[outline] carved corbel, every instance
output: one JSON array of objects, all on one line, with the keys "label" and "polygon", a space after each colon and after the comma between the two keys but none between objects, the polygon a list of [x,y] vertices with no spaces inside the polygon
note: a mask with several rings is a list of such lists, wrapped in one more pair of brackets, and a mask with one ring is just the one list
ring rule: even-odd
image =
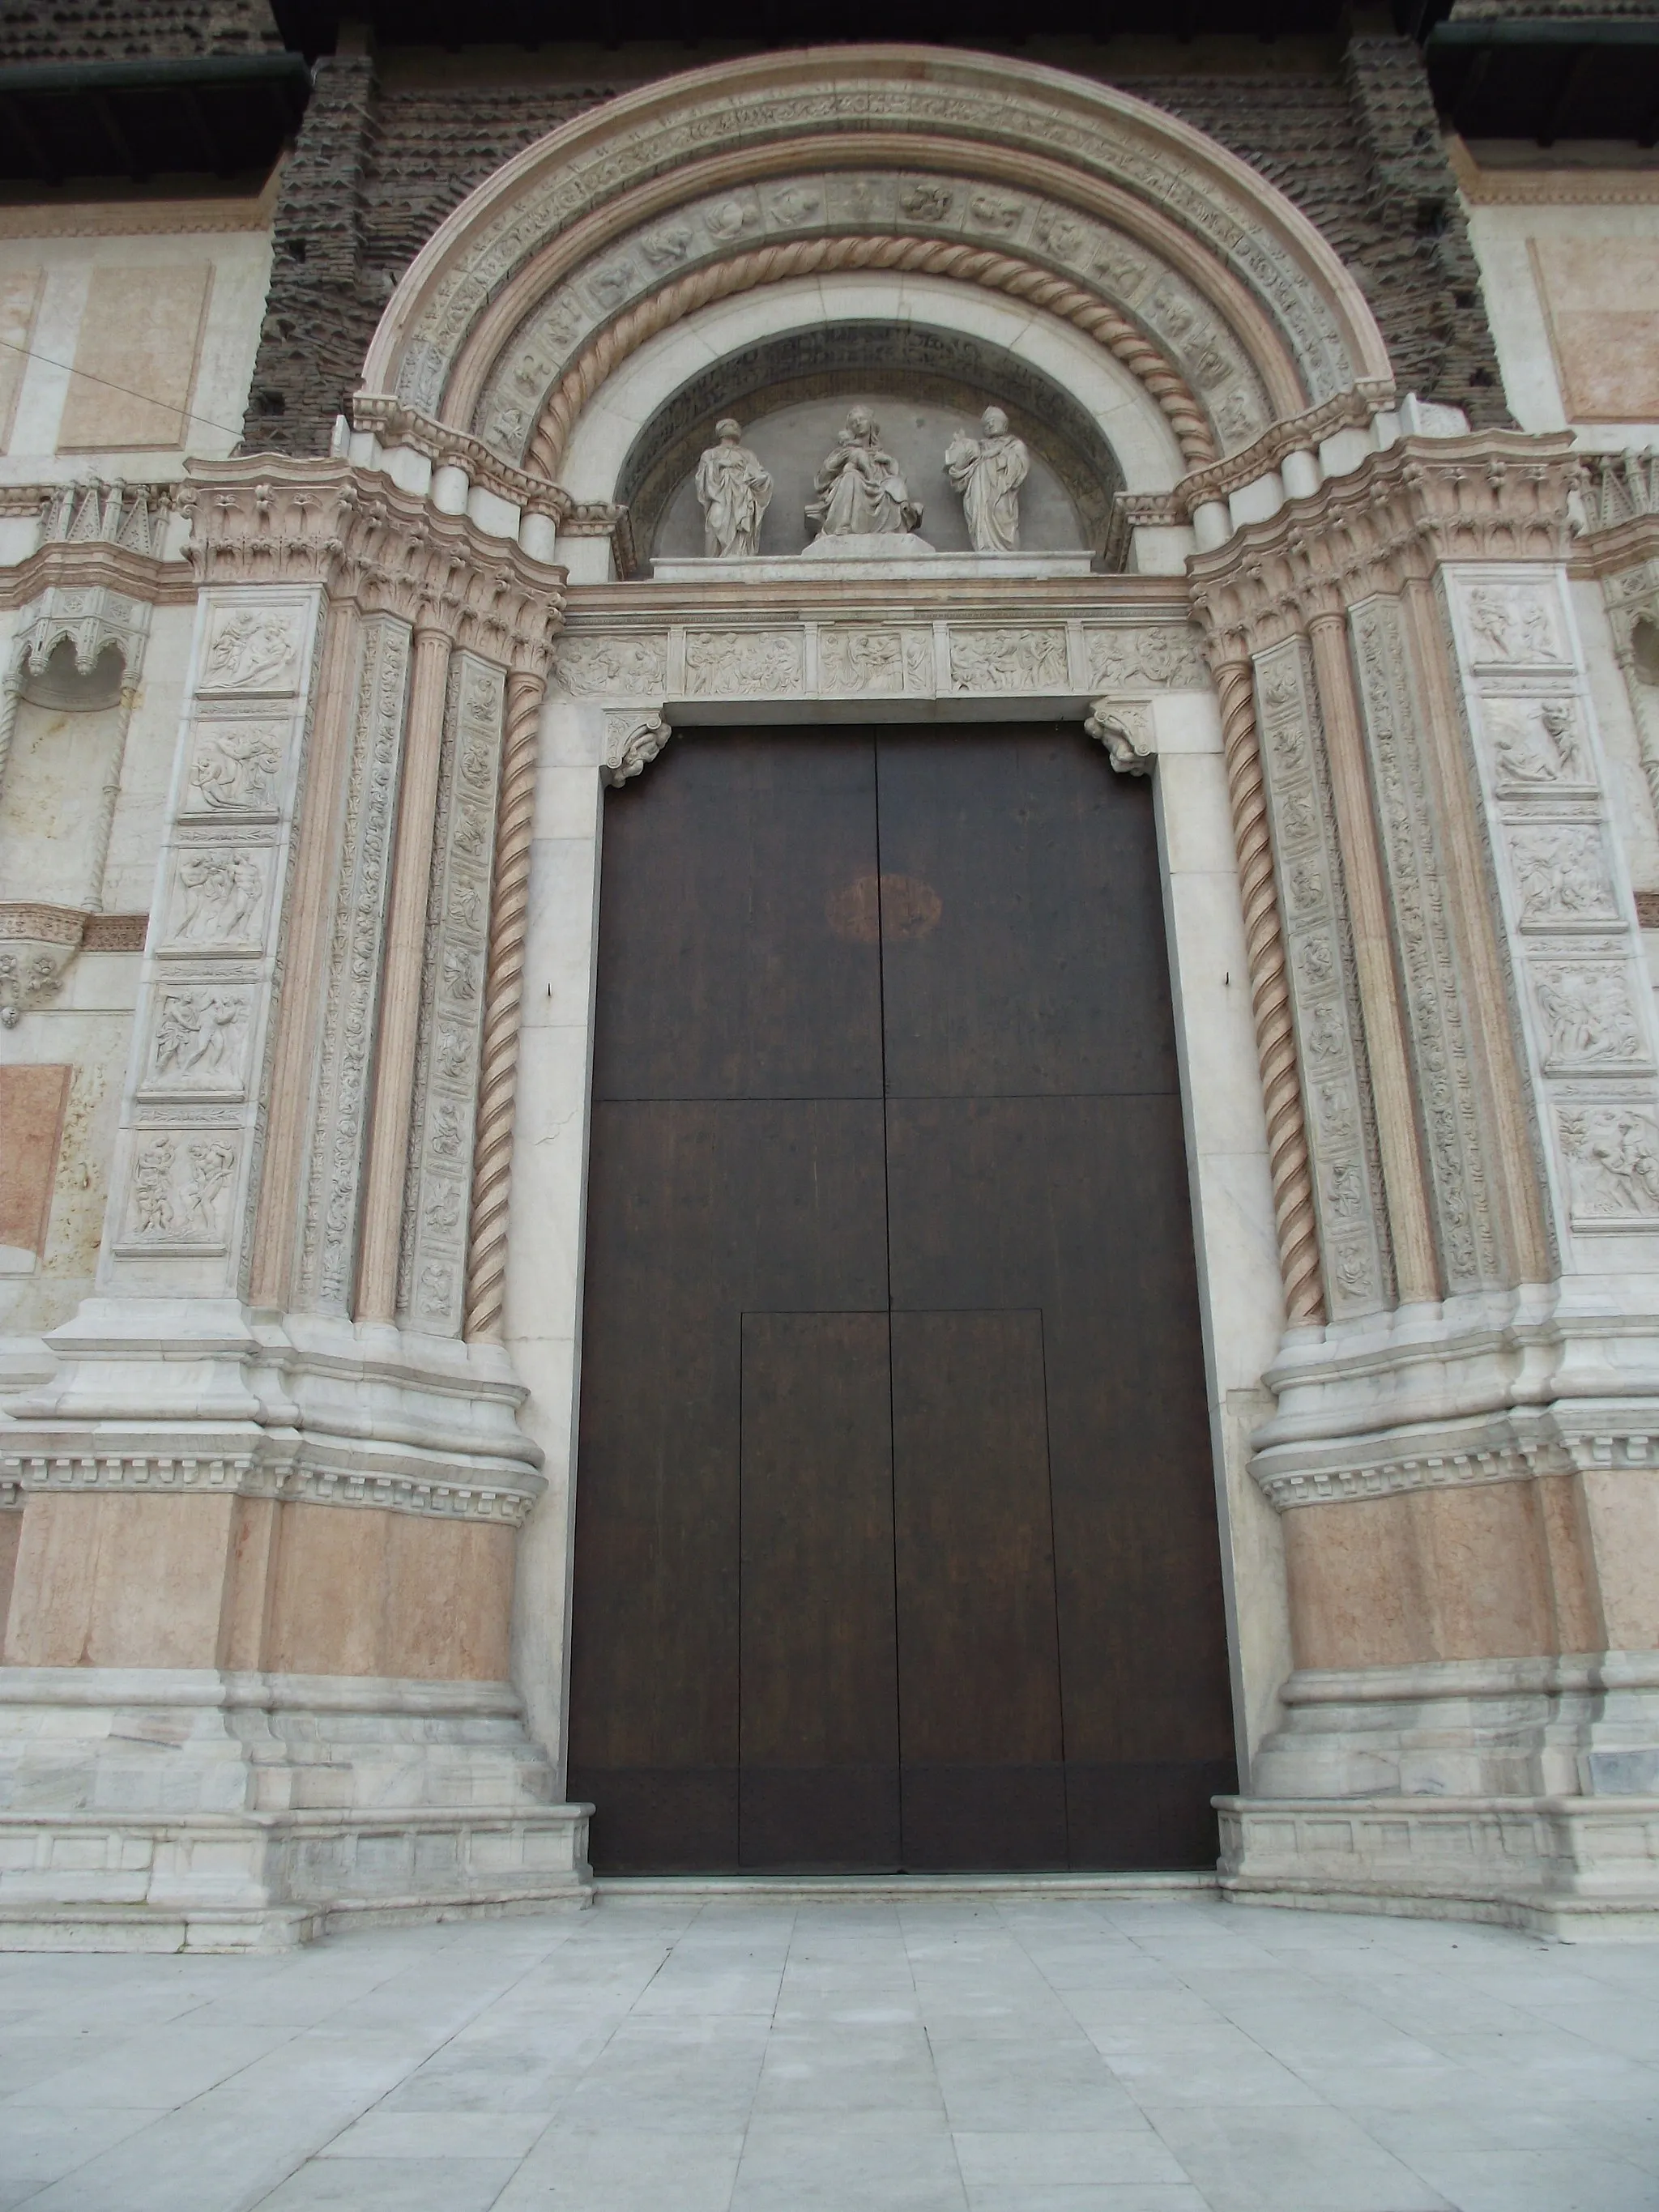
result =
[{"label": "carved corbel", "polygon": [[615,788],[642,773],[643,769],[658,757],[674,732],[665,709],[638,708],[625,710],[608,710],[605,714],[605,748],[603,774],[605,782]]},{"label": "carved corbel", "polygon": [[81,909],[23,901],[0,904],[0,1025],[13,1029],[23,1012],[37,1011],[49,1004],[58,994],[65,970],[81,945],[87,918]]},{"label": "carved corbel", "polygon": [[1103,697],[1093,702],[1084,724],[1086,734],[1106,747],[1112,769],[1121,775],[1145,775],[1151,774],[1157,754],[1150,706],[1143,702],[1119,701]]}]

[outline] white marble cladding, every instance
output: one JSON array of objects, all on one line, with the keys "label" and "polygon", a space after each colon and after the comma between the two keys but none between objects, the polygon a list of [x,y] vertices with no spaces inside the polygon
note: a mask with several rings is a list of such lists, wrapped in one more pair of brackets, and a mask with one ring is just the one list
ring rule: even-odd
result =
[{"label": "white marble cladding", "polygon": [[1547,1139],[1542,1149],[1565,1272],[1659,1271],[1659,1104],[1651,992],[1644,985],[1633,898],[1606,804],[1607,776],[1564,571],[1531,565],[1473,564],[1443,570],[1443,589],[1460,669],[1524,1038]]},{"label": "white marble cladding", "polygon": [[556,694],[579,700],[858,699],[959,700],[1051,695],[1058,701],[1210,687],[1208,677],[1184,615],[1109,624],[1074,617],[1034,620],[1006,605],[975,616],[878,618],[860,613],[815,621],[764,616],[666,621],[658,627],[571,615],[559,643],[551,685]]},{"label": "white marble cladding", "polygon": [[0,1680],[0,1950],[40,1941],[27,1931],[47,1914],[60,1931],[82,1925],[96,1948],[143,1948],[178,1925],[175,1948],[281,1948],[318,1931],[325,1916],[415,1911],[425,1915],[587,1901],[586,1807],[557,1802],[550,1763],[524,1732],[521,1703],[509,1684],[131,1668],[17,1668]]},{"label": "white marble cladding", "polygon": [[399,1274],[398,1311],[406,1324],[429,1332],[458,1335],[462,1322],[469,1217],[505,681],[502,671],[464,651],[451,664],[437,803]]},{"label": "white marble cladding", "polygon": [[512,464],[519,464],[550,390],[592,337],[649,293],[697,268],[754,247],[802,238],[866,234],[959,240],[1035,262],[1129,309],[1167,351],[1201,399],[1227,452],[1249,444],[1268,424],[1272,410],[1243,345],[1198,289],[1146,244],[1042,193],[1004,189],[967,176],[877,171],[792,173],[702,196],[610,241],[556,284],[527,314],[506,344],[473,412],[471,429],[493,453]]},{"label": "white marble cladding", "polygon": [[258,1097],[278,965],[276,955],[319,610],[314,586],[205,590],[200,599],[190,690],[135,1025],[135,1046],[114,1173],[100,1277],[105,1288],[195,1296],[234,1295],[242,1269],[254,1153],[261,1123]]},{"label": "white marble cladding", "polygon": [[1391,1285],[1371,1103],[1347,924],[1340,852],[1324,767],[1324,741],[1307,645],[1294,636],[1255,657],[1257,714],[1286,949],[1286,970],[1299,1046],[1299,1063],[1328,1298],[1334,1319],[1377,1310],[1389,1303]]},{"label": "white marble cladding", "polygon": [[1653,1904],[1659,1872],[1659,1799],[1381,1796],[1339,1802],[1328,1799],[1220,1799],[1221,1888],[1231,1900],[1493,1921],[1564,1938],[1659,1934],[1659,1908]]}]

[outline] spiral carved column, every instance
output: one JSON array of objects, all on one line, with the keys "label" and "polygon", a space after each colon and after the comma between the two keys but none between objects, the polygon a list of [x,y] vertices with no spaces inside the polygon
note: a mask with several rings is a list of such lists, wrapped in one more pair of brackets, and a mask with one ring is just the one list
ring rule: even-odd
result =
[{"label": "spiral carved column", "polygon": [[507,677],[502,772],[499,800],[470,1228],[464,1337],[499,1340],[502,1333],[508,1201],[516,1096],[519,1039],[537,768],[537,741],[544,678],[515,670]]},{"label": "spiral carved column", "polygon": [[1309,1152],[1298,1075],[1255,709],[1252,671],[1248,659],[1221,662],[1212,670],[1220,706],[1224,757],[1243,911],[1253,1012],[1267,1121],[1269,1163],[1287,1318],[1292,1326],[1322,1322],[1325,1317]]}]

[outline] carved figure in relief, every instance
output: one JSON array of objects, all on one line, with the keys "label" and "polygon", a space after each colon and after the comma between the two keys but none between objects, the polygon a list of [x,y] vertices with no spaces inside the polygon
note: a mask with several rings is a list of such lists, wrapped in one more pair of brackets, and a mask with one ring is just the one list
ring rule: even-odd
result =
[{"label": "carved figure in relief", "polygon": [[258,725],[228,724],[203,733],[191,774],[191,781],[206,806],[216,811],[269,808],[274,804],[276,781],[282,765],[282,751],[268,730]]},{"label": "carved figure in relief", "polygon": [[1103,689],[1138,682],[1157,686],[1200,686],[1206,679],[1191,641],[1177,629],[1162,628],[1098,634],[1091,640],[1094,682]]},{"label": "carved figure in relief", "polygon": [[1553,1063],[1578,1064],[1634,1060],[1641,1056],[1640,1034],[1621,973],[1613,968],[1600,966],[1580,969],[1561,969],[1540,974],[1536,993],[1547,1031],[1547,1058]]},{"label": "carved figure in relief", "polygon": [[210,1236],[216,1231],[219,1200],[229,1183],[236,1164],[236,1151],[233,1143],[224,1139],[204,1139],[188,1146],[190,1169],[182,1193],[185,1216],[189,1224],[204,1236]]},{"label": "carved figure in relief", "polygon": [[904,214],[919,220],[940,222],[950,212],[954,194],[945,186],[928,182],[906,185],[900,192],[900,205]]},{"label": "carved figure in relief", "polygon": [[134,1225],[142,1235],[165,1235],[173,1227],[173,1176],[177,1151],[175,1140],[165,1133],[140,1146],[135,1158],[132,1204]]},{"label": "carved figure in relief", "polygon": [[856,692],[902,690],[903,679],[901,638],[896,631],[856,632],[827,630],[819,634],[820,689]]},{"label": "carved figure in relief", "polygon": [[470,1001],[477,996],[476,967],[472,955],[459,947],[451,946],[445,949],[442,958],[442,977],[444,991],[449,997]]},{"label": "carved figure in relief", "polygon": [[961,496],[969,538],[975,552],[996,554],[1017,551],[1019,543],[1019,490],[1030,471],[1030,453],[1024,442],[1010,430],[1007,415],[1001,408],[989,407],[982,412],[977,440],[959,432],[951,441],[945,459],[946,474]]},{"label": "carved figure in relief", "polygon": [[1328,1060],[1342,1052],[1347,1042],[1346,1026],[1341,1011],[1334,1001],[1327,1000],[1316,1003],[1309,1018],[1305,1042],[1307,1054],[1311,1060]]},{"label": "carved figure in relief", "polygon": [[286,674],[298,653],[293,628],[286,618],[275,613],[241,610],[223,617],[215,631],[207,656],[207,680],[210,685],[239,688],[267,687]]},{"label": "carved figure in relief", "polygon": [[660,694],[665,683],[666,645],[665,638],[615,639],[578,636],[560,641],[555,672],[566,690],[574,696],[597,696],[608,692]]},{"label": "carved figure in relief", "polygon": [[1362,1218],[1364,1206],[1364,1179],[1358,1163],[1351,1161],[1335,1165],[1330,1170],[1328,1178],[1328,1210],[1334,1220],[1352,1221]]},{"label": "carved figure in relief", "polygon": [[1573,708],[1569,702],[1491,701],[1486,707],[1496,762],[1501,775],[1512,782],[1533,784],[1587,781]]},{"label": "carved figure in relief", "polygon": [[162,1000],[153,1062],[157,1074],[238,1075],[248,1011],[242,999],[211,990],[166,994]]},{"label": "carved figure in relief", "polygon": [[879,427],[870,409],[858,404],[851,409],[835,449],[825,459],[815,478],[816,498],[806,504],[805,515],[823,537],[909,534],[918,530],[923,511],[921,502],[914,501],[892,457],[881,448]]},{"label": "carved figure in relief", "polygon": [[264,878],[258,862],[247,852],[192,852],[179,863],[179,879],[183,896],[183,908],[178,935],[182,941],[238,943],[250,935],[252,918],[264,890]]},{"label": "carved figure in relief", "polygon": [[453,1270],[449,1266],[428,1262],[422,1269],[421,1279],[421,1302],[422,1311],[428,1316],[440,1316],[447,1310],[453,1279]]},{"label": "carved figure in relief", "polygon": [[696,491],[704,515],[705,553],[711,556],[750,556],[757,554],[763,520],[773,494],[773,480],[755,453],[743,444],[741,427],[734,418],[724,418],[716,424],[717,444],[702,453],[696,477]]},{"label": "carved figure in relief", "polygon": [[1533,593],[1520,601],[1504,589],[1488,586],[1471,591],[1468,603],[1468,622],[1486,659],[1504,662],[1534,662],[1560,659],[1548,611],[1541,599]]},{"label": "carved figure in relief", "polygon": [[470,1055],[469,1042],[463,1031],[444,1024],[438,1030],[436,1053],[440,1074],[448,1080],[459,1080],[465,1073]]},{"label": "carved figure in relief", "polygon": [[1611,1106],[1563,1112],[1559,1124],[1562,1143],[1570,1164],[1574,1214],[1590,1218],[1650,1218],[1659,1216],[1659,1130],[1650,1116],[1633,1109]]},{"label": "carved figure in relief", "polygon": [[1611,912],[1611,894],[1602,863],[1599,835],[1594,830],[1564,827],[1516,833],[1512,843],[1522,901],[1522,923],[1556,918],[1565,919]]},{"label": "carved figure in relief", "polygon": [[956,634],[951,640],[951,672],[957,690],[1054,690],[1066,688],[1066,667],[1064,635],[1056,631],[1011,629]]}]

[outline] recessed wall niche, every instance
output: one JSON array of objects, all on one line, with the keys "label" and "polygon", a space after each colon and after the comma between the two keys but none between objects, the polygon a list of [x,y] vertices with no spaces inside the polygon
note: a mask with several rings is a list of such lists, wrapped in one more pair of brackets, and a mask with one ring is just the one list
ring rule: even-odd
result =
[{"label": "recessed wall niche", "polygon": [[77,669],[73,647],[66,641],[57,647],[44,668],[30,672],[23,684],[0,799],[0,898],[74,907],[94,905],[100,892],[101,858],[97,849],[106,785],[116,770],[121,737],[119,703],[124,667],[118,650],[107,650],[89,672]]},{"label": "recessed wall niche", "polygon": [[1093,418],[1055,383],[1002,350],[958,334],[900,325],[842,322],[782,334],[728,357],[684,384],[644,426],[624,465],[617,495],[629,505],[640,558],[696,556],[704,552],[702,520],[692,478],[718,418],[733,414],[775,482],[759,548],[766,555],[799,553],[812,533],[803,512],[816,473],[854,403],[870,404],[913,496],[925,503],[920,534],[942,552],[970,550],[959,499],[945,476],[944,453],[957,428],[973,431],[985,406],[1000,405],[1030,449],[1032,467],[1021,496],[1022,544],[1026,550],[1103,553],[1111,539],[1115,495],[1124,481],[1115,453]]}]

